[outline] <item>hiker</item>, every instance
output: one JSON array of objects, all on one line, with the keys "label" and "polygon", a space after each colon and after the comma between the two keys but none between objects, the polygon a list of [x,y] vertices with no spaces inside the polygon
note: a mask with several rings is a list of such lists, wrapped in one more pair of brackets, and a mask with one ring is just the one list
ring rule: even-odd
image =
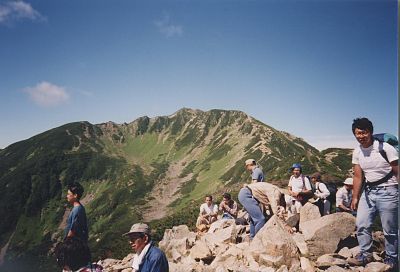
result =
[{"label": "hiker", "polygon": [[169,272],[169,267],[168,263],[165,253],[155,246],[151,239],[150,230],[149,225],[142,223],[137,223],[133,224],[129,232],[122,235],[124,236],[128,236],[131,247],[135,254],[132,260],[132,266],[133,272]]},{"label": "hiker", "polygon": [[[358,118],[353,120],[352,131],[360,145],[353,150],[352,161],[354,174],[353,179],[353,191],[351,209],[357,210],[356,224],[357,228],[357,237],[360,248],[360,254],[348,261],[350,264],[358,266],[365,265],[373,260],[372,251],[372,236],[371,231],[374,220],[377,214],[379,214],[385,239],[385,256],[384,263],[389,265],[393,271],[398,271],[398,179],[398,151],[388,143],[375,140],[373,136],[373,125],[371,121],[366,118]],[[363,175],[366,179],[363,188]]]},{"label": "hiker", "polygon": [[347,212],[352,214],[356,217],[357,212],[351,209],[351,204],[352,198],[353,192],[352,194],[353,188],[353,178],[347,178],[344,182],[344,186],[337,191],[336,196],[336,212]]},{"label": "hiker", "polygon": [[196,226],[198,229],[202,229],[201,225],[206,225],[207,227],[213,223],[213,222],[217,221],[218,207],[217,205],[213,203],[213,199],[211,195],[207,195],[205,198],[205,203],[203,203],[200,207],[200,211],[199,215],[197,219]]},{"label": "hiker", "polygon": [[330,212],[331,202],[327,199],[330,195],[330,192],[327,187],[321,180],[321,175],[318,171],[310,177],[312,182],[312,186],[314,194],[314,198],[317,198],[314,202],[315,205],[317,205],[320,211],[321,216],[327,215],[331,213]]},{"label": "hiker", "polygon": [[[238,195],[239,201],[243,206],[248,213],[250,218],[250,239],[252,240],[259,230],[264,226],[266,222],[271,216],[275,214],[280,218],[283,218],[285,211],[285,204],[284,195],[277,186],[268,183],[262,182],[248,184],[240,190]],[[291,229],[288,225],[288,231],[291,232]]]},{"label": "hiker", "polygon": [[81,184],[75,181],[75,183],[68,185],[67,198],[69,204],[73,205],[72,209],[67,220],[67,224],[65,228],[65,232],[64,239],[68,237],[79,237],[82,241],[87,242],[88,240],[88,230],[86,214],[84,206],[80,202],[80,198],[82,197],[84,190]]},{"label": "hiker", "polygon": [[298,163],[294,163],[290,169],[292,171],[292,175],[289,180],[288,188],[290,196],[287,203],[289,210],[292,214],[299,213],[301,208],[308,200],[313,194],[312,189],[310,182],[308,178],[302,174],[302,166]]},{"label": "hiker", "polygon": [[245,166],[248,171],[251,172],[251,179],[252,179],[251,183],[259,182],[263,182],[264,180],[264,175],[261,168],[260,167],[256,162],[254,159],[249,159],[245,161]]},{"label": "hiker", "polygon": [[55,255],[57,259],[57,263],[63,270],[63,272],[75,271],[80,272],[100,272],[104,269],[99,265],[91,263],[91,256],[89,248],[86,242],[83,241],[77,237],[67,237],[66,239],[58,244],[55,249]]},{"label": "hiker", "polygon": [[222,215],[222,219],[236,219],[238,214],[237,205],[236,201],[234,201],[229,193],[224,193],[223,195],[223,199],[220,204],[219,207],[219,212],[220,210],[223,214]]}]

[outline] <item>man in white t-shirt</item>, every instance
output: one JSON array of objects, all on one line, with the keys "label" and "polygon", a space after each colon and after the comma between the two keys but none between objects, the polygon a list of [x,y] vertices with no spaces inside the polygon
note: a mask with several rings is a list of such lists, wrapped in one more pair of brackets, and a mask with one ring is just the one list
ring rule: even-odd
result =
[{"label": "man in white t-shirt", "polygon": [[[385,258],[384,262],[390,266],[394,271],[398,271],[398,179],[398,151],[391,145],[374,140],[372,122],[366,118],[358,118],[353,121],[352,128],[353,133],[360,145],[353,151],[352,161],[354,174],[353,181],[353,192],[351,209],[357,210],[356,225],[357,223],[357,237],[360,248],[360,254],[348,261],[353,265],[365,265],[373,260],[371,249],[373,240],[372,239],[371,228],[375,218],[379,213],[385,238]],[[365,178],[365,185],[362,191],[363,175]]]},{"label": "man in white t-shirt", "polygon": [[200,225],[209,225],[216,221],[217,221],[218,207],[217,205],[213,203],[213,199],[211,195],[207,195],[205,199],[205,203],[203,203],[200,207],[200,212],[198,217],[197,219],[196,226],[198,229]]},{"label": "man in white t-shirt", "polygon": [[287,202],[289,209],[290,213],[299,213],[301,208],[313,194],[311,185],[309,180],[306,176],[302,175],[302,167],[299,163],[295,163],[291,168],[292,172],[292,176],[290,177],[288,187],[290,197]]}]

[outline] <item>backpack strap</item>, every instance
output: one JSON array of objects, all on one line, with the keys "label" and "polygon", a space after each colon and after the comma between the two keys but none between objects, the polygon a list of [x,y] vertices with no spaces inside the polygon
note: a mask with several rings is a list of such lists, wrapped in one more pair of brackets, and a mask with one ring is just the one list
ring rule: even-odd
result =
[{"label": "backpack strap", "polygon": [[379,141],[379,146],[378,148],[379,152],[384,159],[390,164],[389,160],[388,160],[386,152],[383,148],[383,142]]}]

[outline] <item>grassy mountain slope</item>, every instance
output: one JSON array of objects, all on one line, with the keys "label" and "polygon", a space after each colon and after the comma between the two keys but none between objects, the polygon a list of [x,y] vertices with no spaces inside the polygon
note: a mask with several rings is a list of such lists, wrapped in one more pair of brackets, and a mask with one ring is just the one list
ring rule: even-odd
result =
[{"label": "grassy mountain slope", "polygon": [[65,201],[65,186],[74,181],[80,181],[85,187],[84,203],[87,211],[90,229],[90,243],[94,257],[110,255],[121,257],[129,251],[126,241],[120,235],[127,230],[133,222],[144,219],[162,231],[165,226],[181,220],[193,222],[197,212],[198,204],[205,194],[233,190],[249,179],[249,173],[245,172],[243,161],[248,158],[255,158],[263,168],[268,180],[288,180],[288,168],[295,162],[301,162],[308,174],[318,170],[336,179],[343,179],[351,166],[348,160],[348,151],[337,149],[320,152],[299,138],[268,126],[239,111],[210,110],[206,112],[189,109],[183,109],[171,115],[153,118],[141,117],[131,123],[117,124],[111,122],[95,125],[85,122],[72,123],[48,131],[0,150],[0,191],[4,197],[0,199],[0,232],[0,245],[10,242],[6,258],[10,262],[17,260],[21,263],[36,264],[42,260],[37,256],[44,256],[42,266],[46,265],[48,251],[56,240],[61,238],[66,216]]}]

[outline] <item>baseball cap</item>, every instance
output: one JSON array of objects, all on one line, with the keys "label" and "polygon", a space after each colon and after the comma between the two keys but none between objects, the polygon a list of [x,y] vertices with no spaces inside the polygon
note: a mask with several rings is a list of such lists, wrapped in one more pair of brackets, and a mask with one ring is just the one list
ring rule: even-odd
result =
[{"label": "baseball cap", "polygon": [[316,178],[318,180],[322,179],[321,178],[321,174],[318,172],[317,172],[313,174],[312,173],[311,178]]},{"label": "baseball cap", "polygon": [[139,233],[150,234],[150,229],[148,225],[143,223],[135,223],[137,224],[133,224],[129,232],[123,234],[123,236],[129,235],[133,233]]},{"label": "baseball cap", "polygon": [[345,179],[344,184],[351,185],[353,185],[353,178],[346,178],[346,181]]}]

